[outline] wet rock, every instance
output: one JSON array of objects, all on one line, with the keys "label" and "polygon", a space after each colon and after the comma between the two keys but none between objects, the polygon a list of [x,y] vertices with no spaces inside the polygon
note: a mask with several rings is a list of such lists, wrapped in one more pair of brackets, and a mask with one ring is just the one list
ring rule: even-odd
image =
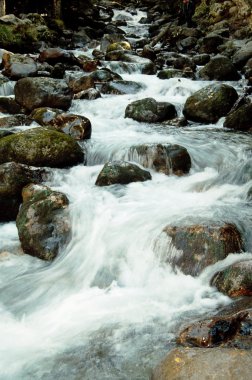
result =
[{"label": "wet rock", "polygon": [[65,194],[51,190],[51,189],[45,186],[29,185],[28,188],[24,188],[24,201],[19,211],[16,222],[21,245],[25,253],[48,261],[52,260],[57,256],[59,252],[67,243],[70,239],[71,230],[70,225],[70,221],[68,207],[69,202]]},{"label": "wet rock", "polygon": [[219,52],[218,51],[218,46],[222,45],[225,42],[225,38],[221,37],[219,34],[215,33],[211,33],[206,36],[200,41],[200,52],[210,54]]},{"label": "wet rock", "polygon": [[30,117],[23,114],[16,114],[18,115],[7,116],[0,118],[0,127],[3,128],[8,128],[17,126],[21,126],[26,125],[24,126],[29,126],[31,125],[33,121]]},{"label": "wet rock", "polygon": [[[130,54],[125,51],[119,51],[118,50],[113,52],[107,53],[106,58],[109,61],[113,61],[114,71],[118,71],[123,67],[125,67],[125,72],[132,73],[132,71],[140,71],[142,74],[151,75],[155,74],[157,70],[155,64],[150,60],[149,59],[132,54]],[[118,63],[116,62],[119,61]]]},{"label": "wet rock", "polygon": [[21,193],[23,187],[32,182],[35,183],[41,183],[46,177],[46,171],[42,169],[35,168],[13,162],[10,162],[0,165],[0,207],[1,211],[0,216],[0,222],[7,222],[13,220],[15,220],[22,200]]},{"label": "wet rock", "polygon": [[136,160],[144,167],[153,169],[161,173],[168,175],[174,174],[180,176],[189,172],[191,167],[191,160],[190,156],[185,148],[179,145],[146,144],[142,145],[134,146],[130,149],[130,155]]},{"label": "wet rock", "polygon": [[[213,347],[221,345],[231,347],[237,347],[238,340],[241,339],[239,348],[248,348],[252,348],[252,338],[250,335],[250,339],[243,339],[244,334],[241,334],[241,329],[250,323],[252,314],[245,310],[244,311],[228,316],[219,316],[209,319],[197,322],[185,328],[179,335],[177,342],[182,345],[186,346],[203,347]],[[242,347],[242,341],[244,340],[245,346]]]},{"label": "wet rock", "polygon": [[206,65],[208,63],[210,59],[210,55],[206,53],[202,53],[204,54],[197,54],[192,58],[193,62],[197,65],[202,66]]},{"label": "wet rock", "polygon": [[223,125],[226,128],[228,128],[241,131],[247,131],[251,130],[252,132],[252,103],[248,104],[245,104],[240,107],[232,112],[227,116]]},{"label": "wet rock", "polygon": [[46,62],[50,64],[50,65],[54,65],[58,63],[63,63],[71,65],[79,65],[79,60],[75,57],[73,53],[64,50],[60,48],[49,48],[40,52],[38,59],[41,62]]},{"label": "wet rock", "polygon": [[74,99],[79,99],[94,100],[100,98],[101,98],[101,94],[97,89],[93,88],[88,88],[90,89],[84,90],[79,92],[74,95]]},{"label": "wet rock", "polygon": [[14,133],[8,130],[0,129],[0,140],[2,138],[13,134]]},{"label": "wet rock", "polygon": [[212,58],[209,63],[206,64],[199,72],[199,77],[208,80],[232,81],[236,81],[240,79],[241,77],[240,75],[233,64],[230,59],[224,56],[219,55]]},{"label": "wet rock", "polygon": [[127,41],[120,41],[118,42],[114,42],[108,45],[106,49],[106,53],[108,53],[114,51],[123,50],[121,51],[128,50],[132,50],[130,43]]},{"label": "wet rock", "polygon": [[212,84],[196,92],[187,99],[183,111],[184,116],[189,120],[202,123],[213,123],[217,122],[219,118],[226,115],[231,109],[238,97],[236,90],[232,87],[224,84]]},{"label": "wet rock", "polygon": [[34,166],[42,167],[46,166],[51,167],[68,167],[83,162],[84,156],[82,150],[76,141],[71,137],[62,133],[42,127],[35,128],[20,132],[0,139],[0,164],[12,161]]},{"label": "wet rock", "polygon": [[68,83],[69,88],[71,89],[74,94],[78,93],[85,90],[92,88],[94,88],[95,84],[94,78],[89,75],[84,75],[86,76],[81,76],[80,78],[74,79],[70,79]]},{"label": "wet rock", "polygon": [[101,38],[100,49],[101,51],[105,53],[107,49],[107,47],[111,44],[119,42],[124,40],[124,38],[123,34],[116,34],[118,33],[113,34],[109,33],[111,34],[103,34],[105,35]]},{"label": "wet rock", "polygon": [[32,110],[39,107],[47,107],[58,108],[66,110],[70,107],[72,99],[72,94],[69,88],[64,80],[59,80],[51,78],[40,77],[38,78],[25,78],[18,80],[16,84],[14,89],[15,95],[15,100],[23,107],[31,111]]},{"label": "wet rock", "polygon": [[193,71],[197,70],[196,69],[196,66],[192,59],[189,58],[184,56],[179,56],[173,60],[173,66],[175,69],[184,70],[185,68],[189,68]]},{"label": "wet rock", "polygon": [[[168,226],[162,231],[171,239],[169,243],[167,243],[167,256],[166,260],[174,267],[178,267],[180,269],[186,274],[196,276],[200,274],[204,268],[217,262],[224,259],[230,253],[240,253],[244,247],[240,233],[234,224],[224,224],[222,225],[210,225],[172,226]],[[174,255],[170,255],[171,247],[175,247],[179,251]]]},{"label": "wet rock", "polygon": [[211,281],[211,285],[216,286],[219,291],[226,294],[230,297],[252,296],[252,260],[243,261],[238,263],[233,264],[225,269],[215,274],[215,275]]},{"label": "wet rock", "polygon": [[234,55],[232,59],[233,62],[237,69],[241,69],[252,56],[252,41],[248,41],[250,42],[245,43]]},{"label": "wet rock", "polygon": [[21,108],[19,104],[12,98],[8,97],[0,97],[0,112],[5,113],[13,114],[17,114],[21,112]]},{"label": "wet rock", "polygon": [[121,80],[120,81],[110,82],[102,85],[100,89],[100,92],[106,94],[114,94],[118,95],[129,94],[134,94],[138,92],[143,89],[143,85],[139,83],[133,81],[129,81]]},{"label": "wet rock", "polygon": [[20,54],[3,53],[2,64],[4,68],[3,73],[3,74],[13,80],[17,80],[21,78],[32,77],[36,75],[38,70],[37,65],[33,58]]},{"label": "wet rock", "polygon": [[189,36],[177,42],[177,46],[180,52],[185,52],[195,47],[197,43],[197,38]]},{"label": "wet rock", "polygon": [[123,78],[118,74],[114,72],[109,69],[105,68],[94,71],[90,75],[90,77],[94,79],[95,83],[103,83],[111,81],[123,80]]},{"label": "wet rock", "polygon": [[125,118],[131,118],[137,121],[142,122],[152,123],[157,122],[161,122],[168,119],[171,119],[177,116],[176,107],[170,103],[166,102],[158,102],[152,98],[146,98],[144,99],[138,100],[131,103],[126,107],[125,114]]},{"label": "wet rock", "polygon": [[98,186],[107,186],[115,184],[120,184],[124,185],[128,184],[132,182],[141,182],[151,180],[151,175],[148,171],[144,170],[137,165],[126,161],[113,161],[105,164],[98,176],[95,184]]},{"label": "wet rock", "polygon": [[250,350],[241,350],[216,347],[216,348],[174,348],[159,365],[155,368],[151,377],[151,380],[185,380],[213,379],[224,380],[249,379],[252,371],[251,354]]},{"label": "wet rock", "polygon": [[188,78],[195,79],[195,75],[193,71],[191,70],[187,70],[169,69],[163,69],[165,70],[161,70],[158,74],[158,78],[161,79],[180,78]]}]

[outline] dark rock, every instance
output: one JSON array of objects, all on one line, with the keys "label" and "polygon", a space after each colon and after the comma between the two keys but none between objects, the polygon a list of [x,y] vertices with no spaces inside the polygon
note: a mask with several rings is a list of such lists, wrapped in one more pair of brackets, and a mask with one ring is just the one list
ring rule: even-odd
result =
[{"label": "dark rock", "polygon": [[183,111],[184,116],[189,120],[202,123],[213,123],[217,122],[219,118],[226,115],[231,109],[238,97],[236,90],[232,87],[224,84],[212,84],[196,92],[187,99]]},{"label": "dark rock", "polygon": [[28,187],[23,189],[24,201],[19,211],[16,222],[21,245],[25,253],[48,261],[52,260],[57,256],[59,252],[67,243],[70,239],[71,230],[70,229],[70,221],[68,209],[69,202],[66,196],[62,193],[54,191],[45,186],[39,186],[29,185]]},{"label": "dark rock", "polygon": [[213,278],[210,285],[216,286],[219,291],[226,294],[230,297],[252,296],[252,260],[243,261],[238,263],[233,264],[225,269],[217,273]]},{"label": "dark rock", "polygon": [[146,98],[144,99],[135,101],[131,103],[126,107],[125,114],[125,118],[131,118],[137,121],[142,122],[146,122],[150,123],[157,122],[161,122],[165,120],[174,118],[177,114],[175,106],[170,103],[166,102],[158,102],[152,98]]},{"label": "dark rock", "polygon": [[161,79],[180,78],[188,78],[195,79],[195,75],[193,71],[189,69],[190,70],[167,69],[163,69],[165,70],[161,70],[158,74],[158,78]]},{"label": "dark rock", "polygon": [[185,380],[212,379],[217,378],[221,380],[235,380],[238,378],[246,380],[250,378],[252,369],[251,358],[251,352],[248,350],[239,350],[232,348],[223,348],[219,347],[213,348],[193,348],[179,347],[172,350],[168,354],[154,370],[150,380]]},{"label": "dark rock", "polygon": [[225,41],[225,38],[221,37],[219,34],[215,33],[211,33],[209,34],[201,40],[200,47],[200,52],[209,54],[218,52],[218,46],[222,45]]},{"label": "dark rock", "polygon": [[52,167],[68,167],[83,162],[84,156],[82,150],[76,141],[71,137],[62,133],[42,127],[35,128],[20,132],[0,139],[0,164],[13,161],[29,165],[41,167],[45,166]]},{"label": "dark rock", "polygon": [[133,146],[130,150],[131,156],[135,158],[137,156],[139,164],[144,167],[153,169],[161,173],[168,175],[174,174],[180,176],[189,172],[191,167],[191,159],[186,148],[178,145],[173,145],[151,144],[147,145]]},{"label": "dark rock", "polygon": [[241,69],[252,56],[252,41],[249,41],[240,48],[234,55],[232,59],[233,62],[237,69]]},{"label": "dark rock", "polygon": [[13,134],[14,133],[8,130],[0,129],[0,140],[2,138]]},{"label": "dark rock", "polygon": [[132,182],[141,182],[151,180],[151,175],[148,171],[144,170],[137,165],[129,162],[123,161],[113,161],[105,164],[102,170],[98,176],[95,184],[98,186],[107,186],[115,184],[120,184],[124,185],[128,184]]},{"label": "dark rock", "polygon": [[138,92],[143,89],[143,85],[139,83],[131,81],[119,80],[121,81],[114,81],[116,82],[111,81],[108,83],[102,85],[100,89],[100,92],[106,94],[114,94],[118,95],[127,94],[134,94]]},{"label": "dark rock", "polygon": [[95,71],[90,74],[90,77],[93,78],[94,82],[97,83],[103,83],[116,80],[123,80],[123,78],[118,74],[106,68],[102,69],[100,69]]},{"label": "dark rock", "polygon": [[207,226],[203,225],[179,226],[168,226],[163,230],[171,239],[171,241],[168,245],[167,250],[171,243],[179,252],[175,255],[170,256],[168,251],[168,255],[167,260],[172,266],[180,268],[185,274],[196,276],[206,267],[224,259],[230,253],[241,253],[243,245],[240,233],[234,224],[224,224],[222,225],[215,225]]},{"label": "dark rock", "polygon": [[13,114],[17,114],[21,112],[21,108],[19,104],[12,98],[8,97],[0,97],[0,112],[5,113]]},{"label": "dark rock", "polygon": [[23,107],[31,111],[32,110],[39,107],[47,107],[58,108],[66,110],[70,107],[72,98],[72,94],[69,88],[64,80],[60,80],[49,78],[40,77],[38,78],[25,78],[18,80],[14,88],[15,96],[16,101]]},{"label": "dark rock", "polygon": [[238,81],[241,77],[239,73],[237,71],[235,67],[229,58],[222,56],[218,55],[220,56],[216,56],[210,60],[210,62],[205,65],[199,72],[199,77],[208,80],[233,81]]},{"label": "dark rock", "polygon": [[233,130],[247,131],[252,130],[252,103],[248,104],[243,105],[237,109],[235,111],[230,113],[226,118],[223,126],[226,128],[235,129]]},{"label": "dark rock", "polygon": [[4,164],[0,165],[0,206],[1,204],[0,222],[7,222],[13,220],[15,220],[22,200],[21,193],[23,187],[32,182],[35,183],[40,183],[46,179],[46,174],[45,170],[35,168],[13,162],[9,162]]},{"label": "dark rock", "polygon": [[194,55],[192,59],[195,64],[200,66],[204,66],[205,65],[209,62],[210,58],[210,55],[206,53],[202,53],[204,54],[198,54]]}]

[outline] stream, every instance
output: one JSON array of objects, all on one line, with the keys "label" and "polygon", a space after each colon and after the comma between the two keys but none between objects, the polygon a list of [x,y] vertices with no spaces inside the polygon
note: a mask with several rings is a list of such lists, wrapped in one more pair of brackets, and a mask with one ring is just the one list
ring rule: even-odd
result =
[{"label": "stream", "polygon": [[[251,134],[235,133],[223,128],[224,117],[216,124],[204,125],[191,123],[185,127],[140,123],[124,117],[125,109],[130,102],[150,96],[159,101],[168,101],[175,105],[180,117],[187,97],[211,82],[178,78],[162,80],[153,75],[142,75],[137,69],[132,73],[119,72],[123,79],[138,82],[144,87],[137,94],[117,95],[105,95],[95,100],[74,100],[69,111],[90,118],[92,125],[92,138],[83,144],[87,154],[87,163],[68,169],[53,169],[53,175],[46,185],[67,195],[70,201],[73,236],[69,244],[51,264],[33,257],[22,254],[15,223],[0,224],[0,337],[0,380],[54,379],[83,380],[148,380],[151,370],[174,345],[178,330],[187,322],[215,312],[218,307],[229,304],[231,300],[208,285],[212,274],[229,264],[242,259],[239,255],[231,254],[225,260],[207,268],[199,277],[194,278],[179,271],[174,272],[166,262],[166,256],[176,254],[162,231],[168,225],[219,222],[235,223],[247,241],[247,250],[252,244],[251,227],[252,218],[251,207],[247,200],[247,194],[252,185],[251,160]],[[152,181],[102,187],[95,186],[95,181],[105,162],[112,160],[124,160],[140,162],[133,146],[147,143],[178,144],[185,147],[191,156],[192,166],[189,174],[182,177],[168,176],[150,169]],[[136,16],[126,15],[130,18],[129,31],[145,37],[148,25],[137,24],[144,12],[138,12]],[[239,93],[242,89],[242,80],[231,84]],[[243,258],[251,257],[251,252],[245,252]]]}]

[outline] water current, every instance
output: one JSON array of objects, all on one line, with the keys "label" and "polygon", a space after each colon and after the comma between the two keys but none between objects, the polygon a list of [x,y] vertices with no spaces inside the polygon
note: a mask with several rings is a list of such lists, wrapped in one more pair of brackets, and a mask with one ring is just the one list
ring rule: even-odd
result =
[{"label": "water current", "polygon": [[[135,95],[104,95],[98,100],[74,100],[70,111],[88,117],[92,123],[92,139],[84,144],[87,155],[87,163],[68,169],[53,170],[53,176],[47,184],[52,188],[63,192],[69,196],[73,235],[69,244],[51,264],[21,253],[15,222],[0,225],[0,338],[0,380],[52,379],[119,380],[127,379],[138,380],[148,379],[151,370],[174,344],[177,331],[184,323],[214,312],[221,305],[229,304],[230,300],[208,285],[214,271],[241,258],[235,254],[207,269],[197,278],[173,271],[166,262],[165,257],[176,253],[162,233],[164,226],[205,222],[234,222],[246,238],[248,252],[243,255],[244,259],[251,257],[251,205],[247,200],[247,194],[252,185],[251,157],[251,137],[245,134],[233,133],[223,128],[223,119],[213,125],[192,124],[182,128],[160,124],[139,123],[124,117],[125,108],[131,101],[151,96],[159,101],[169,101],[175,105],[180,116],[187,96],[209,83],[180,78],[161,80],[154,76],[136,73],[121,73],[123,79],[139,82],[144,88]],[[192,167],[189,174],[183,177],[167,176],[150,169],[152,181],[134,183],[125,186],[95,187],[95,181],[104,163],[110,160],[126,160],[139,162],[139,158],[131,148],[138,143],[179,144],[187,148],[192,160]],[[136,29],[140,36],[147,32],[144,26],[137,23],[143,14],[139,13],[134,17],[129,15],[131,32]],[[231,84],[240,92],[242,88],[242,81]]]}]

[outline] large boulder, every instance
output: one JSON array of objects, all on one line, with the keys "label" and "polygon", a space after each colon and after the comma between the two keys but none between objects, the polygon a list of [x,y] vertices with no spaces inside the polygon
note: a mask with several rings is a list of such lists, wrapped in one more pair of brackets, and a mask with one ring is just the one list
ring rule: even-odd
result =
[{"label": "large boulder", "polygon": [[246,380],[250,378],[252,369],[251,354],[251,350],[238,350],[234,348],[223,348],[219,347],[213,348],[187,348],[183,347],[173,349],[159,365],[155,368],[151,377],[151,380],[205,380],[209,379],[224,380],[235,380],[239,379]]},{"label": "large boulder", "polygon": [[232,112],[227,116],[223,125],[226,128],[228,128],[241,131],[247,131],[251,130],[252,132],[252,103],[248,104],[243,105],[234,111]]},{"label": "large boulder", "polygon": [[130,150],[130,154],[135,160],[137,156],[138,163],[144,167],[153,169],[161,173],[168,175],[174,174],[179,176],[185,174],[189,173],[191,166],[191,159],[187,149],[179,145],[173,145],[151,144],[144,144],[142,145],[133,146]]},{"label": "large boulder", "polygon": [[131,103],[126,107],[125,114],[125,118],[131,118],[137,121],[150,123],[157,122],[161,122],[176,117],[177,115],[176,109],[174,105],[168,102],[158,102],[152,98],[147,98],[138,100]]},{"label": "large boulder", "polygon": [[[241,235],[235,225],[231,224],[224,224],[222,225],[209,225],[173,226],[168,226],[162,231],[168,236],[166,261],[170,263],[173,267],[177,267],[182,270],[185,274],[196,276],[200,274],[204,268],[217,262],[224,259],[230,253],[241,253],[243,246]],[[178,252],[174,255],[171,251],[171,247],[175,247]]]},{"label": "large boulder", "polygon": [[3,54],[2,62],[3,68],[4,66],[3,74],[13,80],[17,80],[21,78],[31,77],[36,76],[38,69],[37,65],[33,58],[20,54],[12,54],[8,52],[7,52]]},{"label": "large boulder", "polygon": [[196,92],[187,98],[183,111],[184,116],[189,120],[196,122],[203,123],[214,123],[218,121],[221,117],[226,115],[231,109],[234,104],[238,98],[238,94],[234,88],[228,85],[224,84],[211,84]]},{"label": "large boulder", "polygon": [[240,75],[231,61],[228,57],[219,55],[212,58],[199,72],[199,77],[208,80],[233,81],[238,81],[241,77]]},{"label": "large boulder", "polygon": [[115,184],[120,184],[124,185],[128,184],[132,182],[141,182],[146,181],[151,179],[151,175],[148,171],[144,170],[137,165],[130,162],[124,161],[114,161],[106,163],[101,171],[98,176],[95,184],[98,186],[107,186]]},{"label": "large boulder", "polygon": [[233,264],[229,266],[225,269],[215,274],[211,282],[211,285],[216,286],[219,291],[226,294],[230,297],[252,296],[252,260],[248,260]]},{"label": "large boulder", "polygon": [[47,126],[64,133],[69,135],[75,139],[80,140],[89,139],[91,136],[91,123],[89,119],[83,116],[67,113],[62,112],[61,110],[49,108],[42,108],[44,107],[35,109],[31,114],[30,117],[34,120],[39,124],[43,126]]},{"label": "large boulder", "polygon": [[70,221],[68,207],[69,202],[65,194],[52,190],[45,186],[29,185],[23,189],[23,203],[19,211],[16,222],[21,245],[25,253],[47,261],[53,260],[70,239],[71,230],[70,225]]},{"label": "large boulder", "polygon": [[37,78],[25,78],[18,80],[14,88],[15,96],[16,101],[23,107],[24,107],[30,111],[36,108],[41,107],[47,107],[58,108],[66,110],[70,107],[73,95],[69,88],[64,80],[59,80],[51,78],[41,77]]},{"label": "large boulder", "polygon": [[84,156],[83,151],[75,140],[71,137],[62,133],[42,127],[37,127],[8,136],[0,139],[0,164],[13,161],[29,165],[41,167],[45,166],[50,167],[68,167],[83,162]]},{"label": "large boulder", "polygon": [[7,222],[13,220],[15,220],[22,200],[21,193],[23,187],[32,182],[35,183],[40,183],[46,179],[46,174],[45,170],[40,169],[20,164],[13,162],[9,162],[4,164],[0,165],[0,207],[1,211],[0,216],[0,222]]}]

